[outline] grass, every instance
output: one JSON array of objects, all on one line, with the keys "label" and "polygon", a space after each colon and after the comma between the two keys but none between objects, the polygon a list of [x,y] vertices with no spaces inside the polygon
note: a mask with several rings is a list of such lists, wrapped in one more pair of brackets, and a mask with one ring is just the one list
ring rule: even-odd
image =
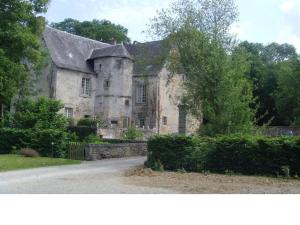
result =
[{"label": "grass", "polygon": [[0,172],[8,171],[25,169],[41,167],[55,166],[64,165],[78,164],[81,162],[76,160],[75,160],[51,158],[41,157],[33,158],[29,158],[18,155],[14,155],[10,154],[12,155],[0,155]]}]

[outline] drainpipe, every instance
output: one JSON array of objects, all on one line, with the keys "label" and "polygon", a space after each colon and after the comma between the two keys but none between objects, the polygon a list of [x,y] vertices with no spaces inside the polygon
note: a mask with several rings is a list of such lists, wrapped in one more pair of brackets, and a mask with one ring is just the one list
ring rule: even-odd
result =
[{"label": "drainpipe", "polygon": [[158,110],[157,114],[157,118],[158,124],[157,122],[158,128],[158,135],[160,135],[160,78],[158,78],[157,89],[157,108]]}]

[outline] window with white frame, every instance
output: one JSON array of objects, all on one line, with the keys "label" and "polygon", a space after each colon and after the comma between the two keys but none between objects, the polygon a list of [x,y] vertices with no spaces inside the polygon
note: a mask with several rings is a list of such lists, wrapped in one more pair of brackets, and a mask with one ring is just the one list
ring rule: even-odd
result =
[{"label": "window with white frame", "polygon": [[145,104],[146,102],[146,85],[144,84],[139,84],[138,86],[137,84],[136,91],[136,103],[139,104]]},{"label": "window with white frame", "polygon": [[91,96],[91,90],[92,88],[91,83],[91,79],[86,78],[82,78],[82,95],[87,96]]},{"label": "window with white frame", "polygon": [[65,116],[68,118],[73,118],[73,108],[65,107]]}]

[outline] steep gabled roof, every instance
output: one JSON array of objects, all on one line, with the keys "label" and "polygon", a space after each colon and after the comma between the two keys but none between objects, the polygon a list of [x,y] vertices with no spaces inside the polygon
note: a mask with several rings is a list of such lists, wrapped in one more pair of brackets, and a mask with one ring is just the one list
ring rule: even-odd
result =
[{"label": "steep gabled roof", "polygon": [[48,49],[50,53],[52,59],[54,63],[57,67],[67,69],[88,73],[94,73],[93,69],[87,62],[87,60],[94,49],[97,49],[111,46],[111,45],[97,41],[75,35],[49,27],[46,27],[43,34],[43,38]]},{"label": "steep gabled roof", "polygon": [[127,50],[124,46],[125,45],[117,44],[119,45],[115,45],[98,49],[93,50],[93,51],[89,59],[90,60],[98,58],[111,57],[116,57],[132,59],[131,55],[129,54]]},{"label": "steep gabled roof", "polygon": [[127,45],[125,45],[126,48],[130,54],[130,55],[134,57],[135,61],[133,74],[136,75],[144,76],[151,75],[158,75],[158,74],[162,69],[165,63],[166,57],[169,52],[168,48],[167,47],[164,43],[163,41],[152,41],[154,42],[139,43]]},{"label": "steep gabled roof", "polygon": [[133,59],[135,60],[133,72],[133,75],[147,76],[148,75],[157,75],[162,69],[165,63],[166,56],[169,52],[168,48],[165,46],[163,41],[156,41],[144,43],[138,43],[126,45],[112,45],[75,35],[46,26],[43,36],[44,41],[54,63],[57,67],[87,73],[95,73],[92,66],[89,61],[96,58],[109,57],[119,57]]}]

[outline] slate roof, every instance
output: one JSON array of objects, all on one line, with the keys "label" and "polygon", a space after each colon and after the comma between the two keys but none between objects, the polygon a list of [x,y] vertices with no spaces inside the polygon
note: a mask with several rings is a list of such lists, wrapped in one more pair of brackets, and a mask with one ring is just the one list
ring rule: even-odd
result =
[{"label": "slate roof", "polygon": [[87,62],[87,60],[91,54],[92,50],[101,48],[111,46],[111,45],[97,41],[75,35],[49,27],[46,27],[43,36],[46,46],[50,53],[52,59],[54,63],[57,67],[67,69],[88,73],[94,73],[93,68]]},{"label": "slate roof", "polygon": [[98,58],[109,57],[116,57],[133,59],[124,46],[125,45],[117,44],[119,45],[115,45],[107,47],[97,49],[93,50],[93,51],[89,59],[90,60]]},{"label": "slate roof", "polygon": [[89,61],[96,58],[107,57],[118,57],[134,59],[134,65],[133,74],[142,76],[149,75],[158,75],[164,65],[166,57],[167,50],[162,41],[158,41],[143,43],[138,43],[126,45],[112,45],[75,35],[49,27],[46,27],[43,35],[43,39],[48,50],[55,65],[60,68],[73,70],[81,72],[94,74],[93,65]]},{"label": "slate roof", "polygon": [[137,76],[158,75],[158,74],[162,69],[165,63],[166,57],[166,56],[169,52],[167,48],[164,44],[163,41],[152,41],[154,42],[139,43],[127,45],[125,45],[126,48],[130,54],[130,55],[134,57],[135,61],[133,74]]}]

